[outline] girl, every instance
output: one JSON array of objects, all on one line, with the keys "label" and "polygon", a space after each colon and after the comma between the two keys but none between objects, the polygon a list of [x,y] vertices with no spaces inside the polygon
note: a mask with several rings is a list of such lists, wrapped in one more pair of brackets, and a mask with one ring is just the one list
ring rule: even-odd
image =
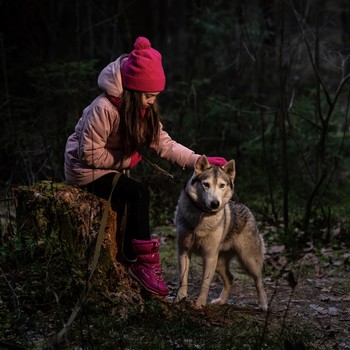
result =
[{"label": "girl", "polygon": [[[118,218],[122,217],[125,204],[127,209],[127,218],[122,247],[124,258],[130,263],[129,274],[149,291],[165,297],[169,292],[162,276],[159,255],[159,239],[151,237],[149,221],[149,208],[150,196],[147,187],[122,173],[125,170],[135,167],[142,158],[140,154],[142,148],[146,147],[152,149],[161,157],[182,167],[193,168],[199,156],[189,149],[173,140],[163,129],[158,112],[156,100],[158,95],[165,87],[165,76],[163,71],[161,54],[151,47],[150,41],[143,37],[138,37],[135,42],[133,51],[129,54],[124,54],[103,69],[98,78],[98,85],[104,91],[84,111],[75,128],[75,132],[68,138],[65,153],[65,175],[67,182],[81,186],[100,197],[107,199],[110,194],[115,173],[120,172],[121,174],[112,195],[112,207],[117,208]],[[226,159],[219,157],[208,157],[209,163],[221,166],[226,163]]]}]

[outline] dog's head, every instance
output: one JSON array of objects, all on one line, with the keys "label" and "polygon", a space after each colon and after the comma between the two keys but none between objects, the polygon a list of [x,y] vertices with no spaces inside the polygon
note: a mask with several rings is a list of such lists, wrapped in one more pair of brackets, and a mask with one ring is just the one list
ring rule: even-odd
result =
[{"label": "dog's head", "polygon": [[208,161],[204,154],[197,162],[194,169],[194,172],[186,187],[186,191],[188,195],[198,208],[199,207],[205,211],[214,212],[218,211],[223,208],[232,197],[234,193],[235,164],[235,160],[231,160],[221,167],[212,165]]}]

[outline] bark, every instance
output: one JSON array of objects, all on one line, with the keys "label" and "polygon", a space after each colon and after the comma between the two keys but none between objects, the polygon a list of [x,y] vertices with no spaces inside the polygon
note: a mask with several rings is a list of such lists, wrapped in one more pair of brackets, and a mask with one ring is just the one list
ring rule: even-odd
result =
[{"label": "bark", "polygon": [[[17,199],[16,212],[18,232],[20,238],[27,250],[27,254],[31,254],[37,262],[40,258],[46,267],[49,263],[51,276],[59,276],[62,281],[63,266],[68,267],[67,282],[61,289],[67,288],[69,284],[68,279],[73,279],[76,285],[83,287],[87,282],[95,250],[95,245],[100,226],[101,219],[108,201],[99,198],[79,188],[62,183],[56,183],[49,181],[43,181],[31,186],[21,186],[15,190]],[[130,277],[119,257],[116,237],[117,227],[116,213],[109,208],[109,213],[97,267],[91,281],[91,291],[96,287],[101,291],[108,294],[118,294],[129,303],[142,304],[139,286]]]}]

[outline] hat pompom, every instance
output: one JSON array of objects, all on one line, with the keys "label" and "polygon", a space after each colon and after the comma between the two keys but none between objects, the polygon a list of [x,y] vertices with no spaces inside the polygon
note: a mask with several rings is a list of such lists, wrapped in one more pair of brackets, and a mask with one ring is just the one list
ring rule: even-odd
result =
[{"label": "hat pompom", "polygon": [[134,45],[134,47],[136,50],[147,49],[151,47],[151,43],[150,42],[147,38],[143,37],[138,37],[135,42]]}]

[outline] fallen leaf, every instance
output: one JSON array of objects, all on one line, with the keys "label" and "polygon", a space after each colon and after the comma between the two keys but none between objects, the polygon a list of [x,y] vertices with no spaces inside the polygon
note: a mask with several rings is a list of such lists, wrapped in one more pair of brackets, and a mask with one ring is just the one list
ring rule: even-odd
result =
[{"label": "fallen leaf", "polygon": [[268,252],[271,254],[277,254],[285,252],[285,247],[284,245],[280,245],[278,246],[273,246],[269,247]]},{"label": "fallen leaf", "polygon": [[310,304],[310,308],[311,308],[321,314],[324,315],[328,313],[328,311],[324,308],[315,304]]}]

